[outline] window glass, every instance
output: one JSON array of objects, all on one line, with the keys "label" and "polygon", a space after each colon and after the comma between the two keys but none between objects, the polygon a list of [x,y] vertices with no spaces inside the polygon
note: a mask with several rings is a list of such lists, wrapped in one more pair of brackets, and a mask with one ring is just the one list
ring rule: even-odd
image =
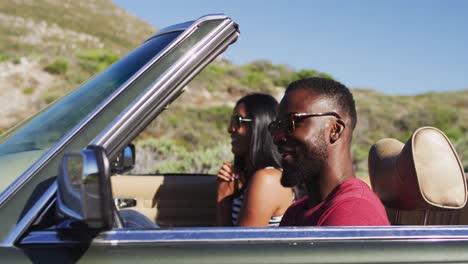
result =
[{"label": "window glass", "polygon": [[181,33],[179,32],[174,32],[157,37],[145,43],[139,48],[121,60],[116,63],[93,79],[52,105],[9,132],[0,139],[0,167],[4,168],[0,185],[0,191],[2,191],[15,179],[61,138],[75,126],[104,100],[133,75],[145,64],[165,47]]}]

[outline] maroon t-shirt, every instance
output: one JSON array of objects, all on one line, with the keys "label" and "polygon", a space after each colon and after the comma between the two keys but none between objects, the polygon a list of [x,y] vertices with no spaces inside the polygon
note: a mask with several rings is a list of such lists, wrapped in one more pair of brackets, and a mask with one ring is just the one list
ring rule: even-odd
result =
[{"label": "maroon t-shirt", "polygon": [[307,205],[308,196],[304,197],[296,202],[288,208],[283,217],[280,226],[384,226],[389,225],[388,218],[384,206],[374,192],[370,189],[366,183],[357,178],[349,178],[336,187],[324,200],[313,208],[309,209]]}]

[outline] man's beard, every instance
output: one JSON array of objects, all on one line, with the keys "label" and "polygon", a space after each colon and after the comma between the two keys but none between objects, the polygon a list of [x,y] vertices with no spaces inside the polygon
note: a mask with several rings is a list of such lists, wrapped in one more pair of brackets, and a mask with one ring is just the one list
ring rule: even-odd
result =
[{"label": "man's beard", "polygon": [[295,161],[294,167],[290,167],[283,165],[283,173],[281,179],[281,184],[285,187],[303,186],[304,184],[308,185],[312,182],[317,181],[325,165],[328,157],[327,148],[324,136],[322,130],[313,147],[304,144],[300,152],[302,154],[299,159]]}]

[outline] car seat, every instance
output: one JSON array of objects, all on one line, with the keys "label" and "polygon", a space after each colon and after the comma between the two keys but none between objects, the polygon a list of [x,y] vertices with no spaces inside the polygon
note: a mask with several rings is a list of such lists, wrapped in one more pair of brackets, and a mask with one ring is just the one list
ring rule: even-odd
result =
[{"label": "car seat", "polygon": [[467,200],[466,179],[460,160],[453,146],[443,132],[433,127],[422,127],[415,131],[405,144],[393,138],[381,139],[370,148],[368,163],[371,186],[386,207],[391,223],[399,225],[454,224],[468,220],[468,216],[460,215],[460,209],[464,207]]}]

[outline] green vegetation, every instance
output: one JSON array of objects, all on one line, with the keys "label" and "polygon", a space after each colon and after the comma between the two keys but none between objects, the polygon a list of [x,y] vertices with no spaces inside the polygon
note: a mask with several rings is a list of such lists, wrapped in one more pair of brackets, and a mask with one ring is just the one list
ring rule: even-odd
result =
[{"label": "green vegetation", "polygon": [[268,92],[268,87],[272,86],[271,79],[267,77],[267,74],[262,67],[259,67],[258,63],[253,63],[255,64],[250,64],[243,66],[244,72],[245,70],[245,74],[240,80],[241,84],[242,84],[248,87],[253,87],[258,91],[264,91]]},{"label": "green vegetation", "polygon": [[64,74],[67,72],[70,67],[70,64],[68,60],[63,58],[58,58],[52,63],[44,67],[44,71],[48,72],[52,74],[58,74],[56,75]]},{"label": "green vegetation", "polygon": [[0,4],[0,13],[2,14],[0,22],[0,50],[24,55],[41,54],[66,56],[81,50],[97,48],[111,49],[121,55],[125,54],[133,48],[142,43],[145,39],[155,32],[155,28],[122,10],[110,1],[104,0],[97,1],[91,0],[72,1],[74,0],[50,1],[44,0],[24,1],[2,0]]},{"label": "green vegetation", "polygon": [[8,54],[4,53],[0,53],[0,62],[2,62],[7,61],[12,59],[12,56]]},{"label": "green vegetation", "polygon": [[140,169],[144,168],[145,173],[166,173],[171,172],[194,173],[208,173],[215,174],[223,160],[232,159],[229,148],[224,144],[218,144],[211,148],[198,148],[190,151],[184,147],[179,145],[172,139],[166,137],[162,137],[157,139],[152,138],[140,141],[136,141],[137,153],[149,157],[149,159],[138,161],[137,167]]},{"label": "green vegetation", "polygon": [[324,78],[333,79],[331,75],[313,70],[307,69],[303,69],[297,72],[289,72],[289,74],[282,75],[274,80],[275,85],[283,87],[285,87],[290,83],[293,81],[309,77],[320,77]]},{"label": "green vegetation", "polygon": [[30,95],[34,93],[35,89],[30,87],[26,87],[22,89],[22,93],[25,95]]},{"label": "green vegetation", "polygon": [[91,75],[95,75],[105,69],[120,58],[119,55],[111,51],[105,50],[86,50],[88,51],[81,52],[77,54],[78,60],[79,65],[83,70]]},{"label": "green vegetation", "polygon": [[367,175],[367,153],[371,145],[381,138],[390,137],[395,138],[403,142],[407,141],[415,130],[424,126],[433,126],[443,131],[451,141],[458,153],[462,163],[466,167],[468,163],[468,107],[468,91],[441,93],[431,93],[414,96],[385,96],[374,91],[364,90],[353,90],[358,110],[358,124],[355,132],[353,150],[354,157],[357,170],[361,175]]},{"label": "green vegetation", "polygon": [[39,102],[43,105],[45,106],[53,102],[64,95],[64,91],[63,87],[57,86],[55,86],[42,93],[39,98]]},{"label": "green vegetation", "polygon": [[238,95],[253,92],[276,93],[280,89],[284,88],[291,82],[302,78],[318,76],[333,79],[331,75],[310,69],[302,69],[297,71],[285,65],[275,65],[266,60],[261,60],[240,66],[235,65],[226,60],[220,60],[208,65],[202,73],[198,75],[192,83],[192,86],[199,87],[206,90],[210,93],[222,92],[237,96]]},{"label": "green vegetation", "polygon": [[173,135],[172,139],[177,145],[190,151],[202,148],[210,148],[214,147],[221,142],[225,142],[228,138],[227,129],[229,118],[232,112],[232,108],[227,106],[218,106],[206,108],[186,108],[176,104],[164,112],[151,124],[147,128],[139,137],[144,139],[170,135]]}]

